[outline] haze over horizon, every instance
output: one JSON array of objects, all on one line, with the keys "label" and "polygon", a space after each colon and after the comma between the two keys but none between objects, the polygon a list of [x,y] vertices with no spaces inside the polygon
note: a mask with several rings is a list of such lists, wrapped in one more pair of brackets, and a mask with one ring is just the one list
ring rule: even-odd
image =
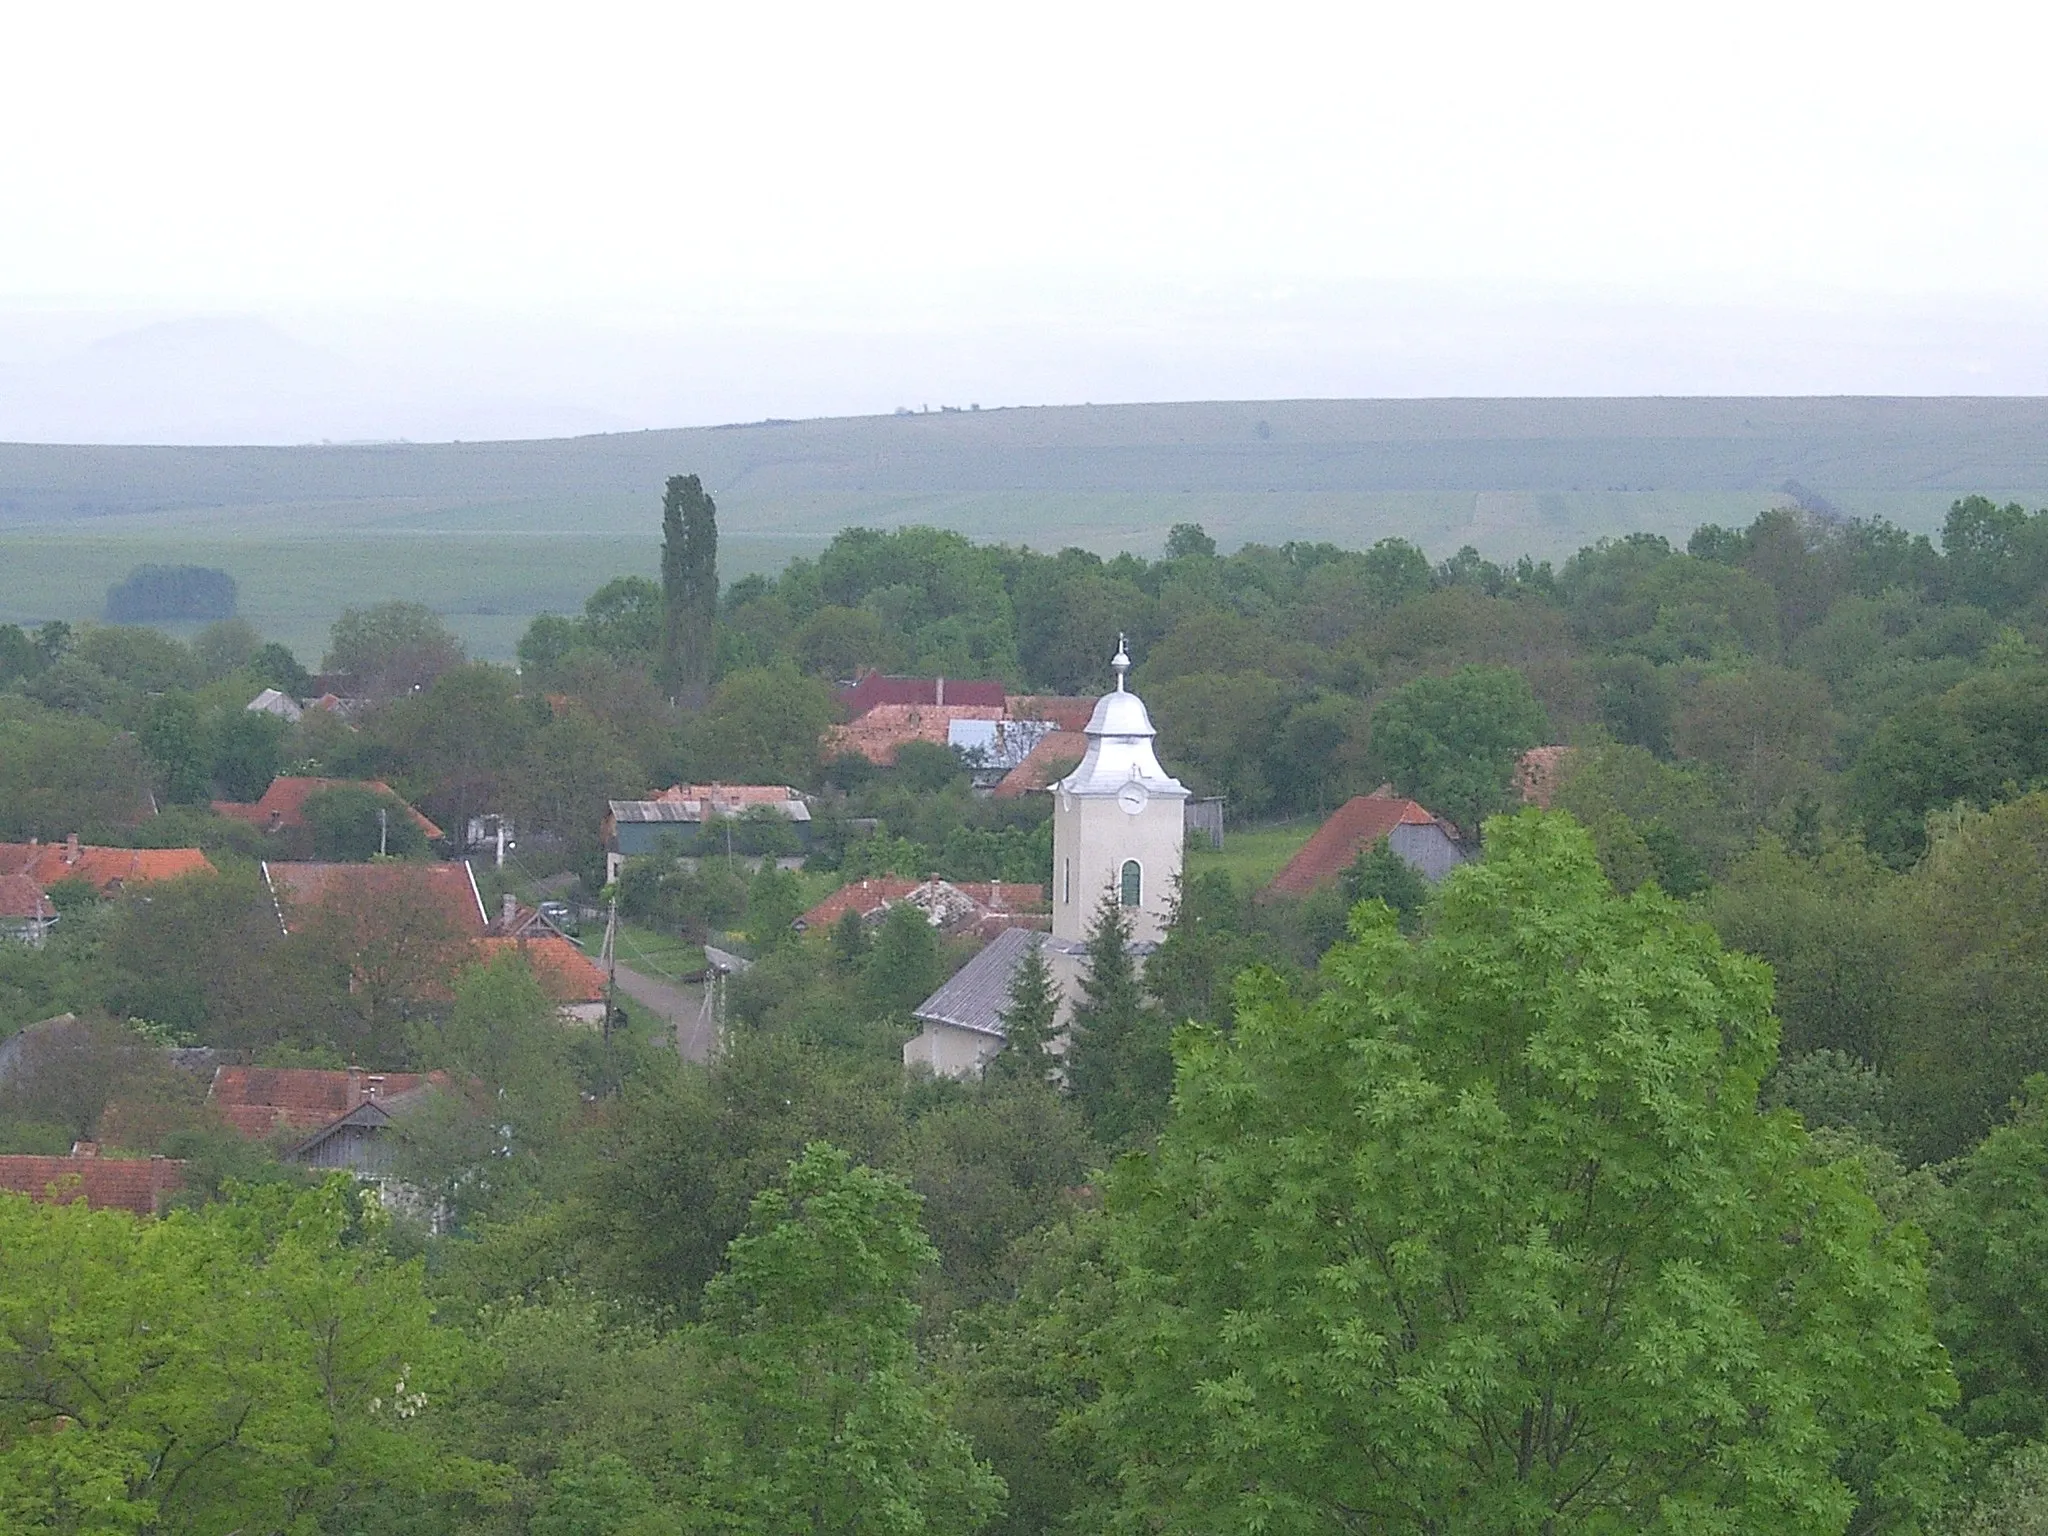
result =
[{"label": "haze over horizon", "polygon": [[340,29],[326,16],[242,7],[24,16],[0,125],[23,151],[0,161],[0,441],[211,443],[528,437],[962,405],[1405,396],[1708,394],[2036,394],[2048,389],[2048,291],[2036,255],[2048,230],[2048,122],[2030,107],[2043,20],[1992,4],[1949,7],[1938,30],[1811,5],[1750,4],[1698,16],[1619,7],[1273,8],[1259,14],[1052,5],[1021,15],[903,4],[870,14],[797,6],[766,14],[629,6],[577,18],[510,12],[481,28],[457,7],[366,6]]}]

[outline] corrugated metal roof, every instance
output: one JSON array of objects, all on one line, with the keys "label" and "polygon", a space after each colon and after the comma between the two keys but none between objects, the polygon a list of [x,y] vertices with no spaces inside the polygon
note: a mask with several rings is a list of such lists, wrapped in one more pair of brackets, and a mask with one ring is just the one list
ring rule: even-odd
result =
[{"label": "corrugated metal roof", "polygon": [[[608,801],[614,823],[631,824],[670,824],[699,825],[704,820],[705,804],[702,800],[654,800],[620,801]],[[793,822],[807,822],[811,820],[810,808],[799,798],[779,801],[757,801],[745,807],[749,811],[763,805]],[[713,816],[744,814],[713,806]]]},{"label": "corrugated metal roof", "polygon": [[922,1022],[950,1025],[1002,1038],[1005,1033],[1001,1017],[1009,1005],[1012,979],[1029,946],[1034,944],[1064,948],[1070,947],[1039,930],[1010,927],[997,935],[973,959],[913,1011],[913,1017]]}]

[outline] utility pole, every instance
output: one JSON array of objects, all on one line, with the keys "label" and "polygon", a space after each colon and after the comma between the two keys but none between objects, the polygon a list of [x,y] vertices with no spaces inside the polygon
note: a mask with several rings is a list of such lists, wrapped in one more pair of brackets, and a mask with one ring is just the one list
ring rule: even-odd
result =
[{"label": "utility pole", "polygon": [[607,980],[603,1037],[608,1056],[613,1026],[616,992],[616,950],[617,898],[615,894],[610,902],[600,958],[605,967]]}]

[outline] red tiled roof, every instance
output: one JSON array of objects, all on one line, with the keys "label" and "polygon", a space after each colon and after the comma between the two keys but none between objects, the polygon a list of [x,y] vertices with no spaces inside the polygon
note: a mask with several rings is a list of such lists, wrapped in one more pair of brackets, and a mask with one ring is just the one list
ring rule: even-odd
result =
[{"label": "red tiled roof", "polygon": [[[402,800],[385,782],[374,780],[361,781],[306,777],[280,777],[274,779],[262,797],[255,803],[216,801],[211,806],[216,814],[250,823],[264,830],[283,830],[304,826],[304,801],[323,790],[343,788],[361,789]],[[407,805],[407,810],[427,838],[437,840],[443,836],[442,830],[415,808]]]},{"label": "red tiled roof", "polygon": [[66,1156],[0,1155],[0,1189],[55,1203],[69,1203],[83,1197],[91,1210],[122,1209],[142,1217],[157,1214],[166,1196],[176,1191],[182,1183],[183,1162],[156,1157],[132,1159],[100,1158],[95,1152]]},{"label": "red tiled roof", "polygon": [[102,892],[131,883],[176,879],[189,874],[214,872],[204,852],[195,848],[169,849],[134,849],[52,842],[21,844],[0,844],[0,874],[23,875],[44,888],[68,879],[83,880]]},{"label": "red tiled roof", "polygon": [[893,764],[898,748],[910,741],[927,741],[943,746],[948,743],[950,722],[957,719],[991,720],[1004,718],[1002,706],[956,705],[950,702],[944,706],[891,704],[877,705],[850,723],[827,728],[821,746],[826,756],[859,755],[879,765]]},{"label": "red tiled roof", "polygon": [[1079,732],[1062,729],[1042,738],[1026,757],[997,784],[992,792],[997,798],[1012,798],[1046,788],[1077,765],[1086,752],[1087,737]]},{"label": "red tiled roof", "polygon": [[358,896],[367,901],[394,899],[409,888],[440,908],[457,934],[480,939],[489,925],[468,863],[386,863],[360,864],[266,861],[262,867],[273,894],[281,900],[281,916],[289,929],[295,909],[315,907],[342,896]]},{"label": "red tiled roof", "polygon": [[1000,713],[1005,706],[1006,688],[1001,681],[898,677],[869,673],[836,693],[837,702],[846,710],[849,720],[856,720],[878,705],[967,706],[992,709]]},{"label": "red tiled roof", "polygon": [[41,886],[25,874],[0,875],[0,920],[28,923],[52,921],[56,914]]},{"label": "red tiled roof", "polygon": [[1380,792],[1354,797],[1326,820],[1266,888],[1271,892],[1303,896],[1349,867],[1362,851],[1368,850],[1400,824],[1442,824],[1440,819],[1416,802]]},{"label": "red tiled roof", "polygon": [[886,876],[865,878],[847,883],[797,919],[800,929],[813,933],[833,927],[848,910],[858,912],[864,919],[934,883],[949,887],[974,903],[984,915],[1005,916],[1042,912],[1048,904],[1048,894],[1044,886],[1015,882],[940,882]]},{"label": "red tiled roof", "polygon": [[1549,810],[1558,788],[1565,763],[1572,749],[1561,745],[1532,747],[1520,757],[1516,771],[1516,784],[1522,802]]},{"label": "red tiled roof", "polygon": [[1054,722],[1062,732],[1080,733],[1084,731],[1098,702],[1097,698],[1048,695],[1029,695],[1009,698],[1008,717],[1015,720],[1045,720]]},{"label": "red tiled roof", "polygon": [[372,1099],[384,1104],[427,1088],[446,1088],[450,1080],[445,1072],[371,1074],[358,1069],[340,1070],[224,1066],[217,1068],[207,1101],[230,1127],[247,1139],[261,1139],[279,1131],[306,1133],[320,1129]]},{"label": "red tiled roof", "polygon": [[606,973],[571,941],[556,934],[524,937],[490,937],[477,941],[481,959],[485,964],[506,952],[516,952],[524,956],[541,988],[558,1004],[565,1005],[602,1001],[606,995]]}]

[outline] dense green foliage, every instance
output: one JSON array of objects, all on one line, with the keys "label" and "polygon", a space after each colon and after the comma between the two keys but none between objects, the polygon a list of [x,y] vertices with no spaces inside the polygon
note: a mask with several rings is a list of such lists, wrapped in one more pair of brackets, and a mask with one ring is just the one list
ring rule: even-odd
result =
[{"label": "dense green foliage", "polygon": [[[2039,1524],[2048,1392],[2038,1328],[2048,936],[2048,520],[1973,498],[1934,541],[1781,511],[1672,546],[1633,536],[1549,566],[1307,544],[1223,552],[1191,524],[1154,560],[988,546],[928,530],[848,530],[821,555],[718,595],[701,708],[673,683],[664,587],[626,576],[528,630],[518,671],[468,663],[434,614],[393,604],[347,614],[324,661],[352,703],[289,723],[243,707],[263,687],[310,691],[298,659],[233,619],[182,642],[141,627],[0,629],[0,836],[204,847],[219,873],[106,895],[60,881],[56,930],[41,949],[0,942],[0,1035],[68,1009],[80,1022],[23,1040],[0,1096],[0,1151],[60,1152],[81,1136],[186,1160],[182,1214],[153,1226],[2,1200],[0,1373],[79,1368],[106,1402],[88,1413],[45,1380],[0,1401],[0,1522],[81,1532],[266,1530],[435,1533],[1192,1529],[1990,1530]],[[1513,801],[1523,746],[1568,745],[1543,791],[1569,816],[1496,819],[1469,866],[1433,890],[1383,844],[1304,899],[1264,899],[1225,856],[1193,854],[1164,942],[1137,968],[1106,903],[1064,1042],[1048,968],[1026,965],[1007,1000],[1012,1044],[976,1084],[904,1074],[910,1010],[972,951],[907,905],[806,933],[793,920],[844,875],[1043,883],[1051,858],[1047,797],[982,799],[952,753],[919,743],[888,767],[821,751],[835,684],[868,666],[1092,693],[1123,630],[1170,769],[1247,821],[1310,816],[1387,779],[1469,829]],[[373,855],[377,796],[343,789],[312,798],[305,846],[210,812],[210,799],[255,800],[278,771],[384,781],[452,833],[491,812],[519,828],[485,895],[616,897],[643,943],[740,949],[719,1052],[695,1066],[638,1019],[608,1037],[564,1027],[523,959],[477,957],[416,889],[280,921],[257,858]],[[443,1071],[448,1085],[402,1124],[392,1176],[410,1193],[390,1218],[226,1131],[168,1042],[262,1063]],[[711,779],[792,784],[814,796],[807,833],[765,812],[681,834],[601,888],[604,802]],[[369,1388],[328,1387],[298,1317],[347,1331],[375,1314],[406,1347]],[[170,1479],[228,1404],[247,1406],[246,1440]],[[51,1326],[67,1274],[87,1301],[85,1332]],[[385,801],[391,852],[421,857],[410,816]],[[196,1307],[163,1337],[150,1290]]]}]

